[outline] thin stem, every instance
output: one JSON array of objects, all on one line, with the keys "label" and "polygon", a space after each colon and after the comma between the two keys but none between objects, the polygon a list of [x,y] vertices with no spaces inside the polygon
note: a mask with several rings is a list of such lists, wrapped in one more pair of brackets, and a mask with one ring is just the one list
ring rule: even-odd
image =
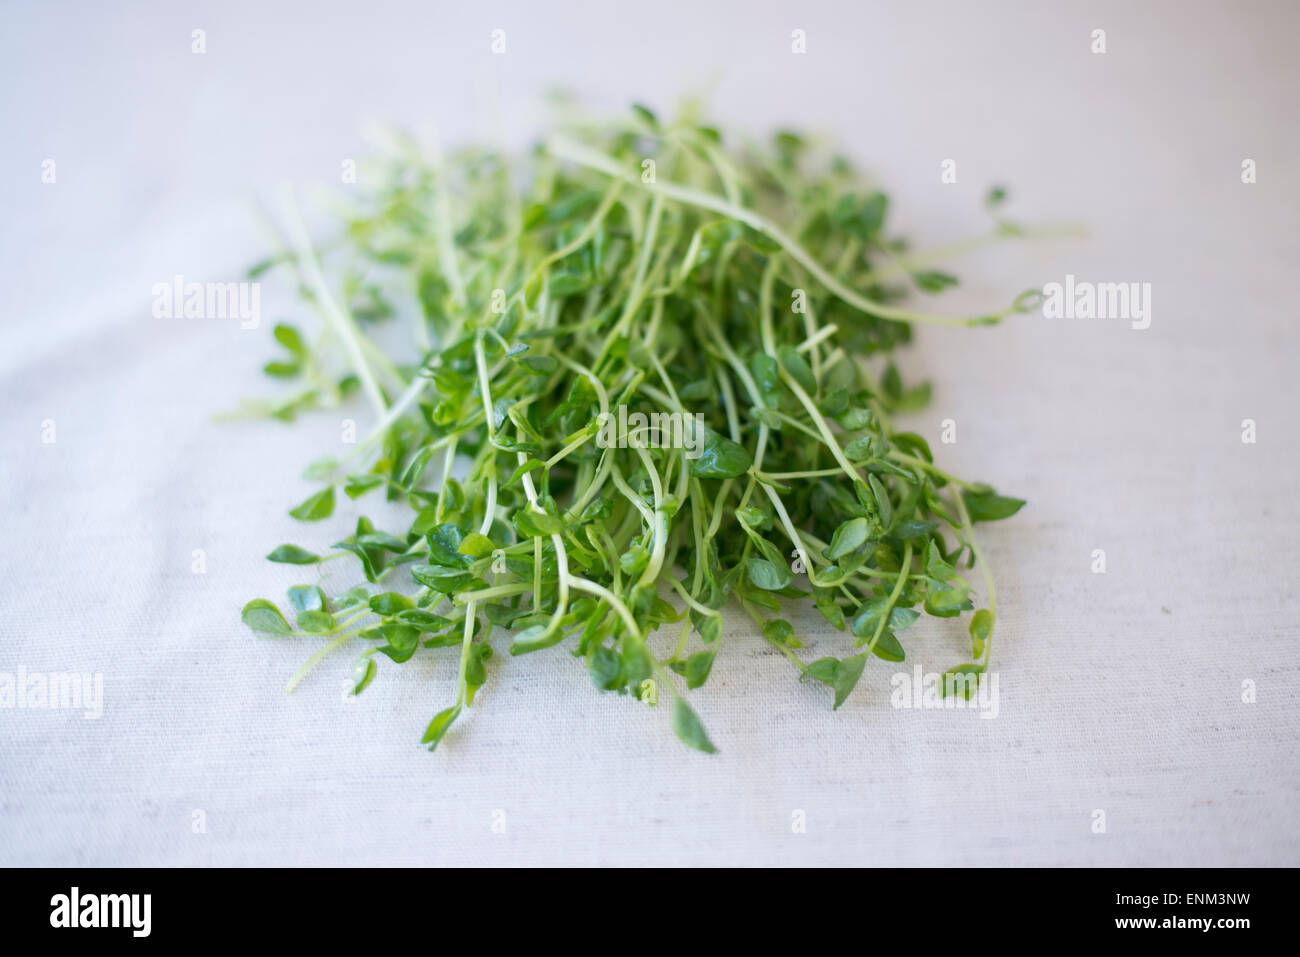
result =
[{"label": "thin stem", "polygon": [[903,558],[898,576],[866,650],[868,654],[873,652],[891,617],[893,609],[908,579],[913,547],[910,540],[905,543]]},{"label": "thin stem", "polygon": [[955,497],[962,524],[966,542],[970,547],[975,560],[979,564],[988,594],[988,608],[993,619],[985,644],[981,665],[985,670],[990,662],[993,633],[996,624],[997,612],[996,591],[990,568],[980,548],[967,507],[964,501],[964,496],[958,493]]},{"label": "thin stem", "polygon": [[360,333],[351,317],[344,311],[330,291],[308,237],[292,193],[287,191],[284,202],[289,233],[305,276],[315,295],[324,315],[335,333],[342,342],[367,397],[379,418],[383,419],[387,411],[387,405],[362,350]]},{"label": "thin stem", "polygon": [[285,685],[285,692],[292,692],[305,677],[327,656],[347,641],[360,633],[364,628],[339,635],[311,655],[293,675]]},{"label": "thin stem", "polygon": [[863,312],[884,319],[958,327],[982,324],[983,320],[937,316],[892,307],[863,296],[843,284],[813,258],[793,237],[758,213],[703,191],[661,180],[648,184],[604,154],[558,136],[550,142],[549,149],[552,154],[683,203],[719,213],[767,234],[808,271],[829,291],[846,303]]}]

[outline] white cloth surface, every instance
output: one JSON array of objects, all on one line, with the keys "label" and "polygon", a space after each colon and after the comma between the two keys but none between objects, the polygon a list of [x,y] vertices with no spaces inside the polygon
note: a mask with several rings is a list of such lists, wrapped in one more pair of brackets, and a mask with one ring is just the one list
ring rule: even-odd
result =
[{"label": "white cloth surface", "polygon": [[[0,671],[86,671],[104,675],[103,717],[58,710],[0,709],[0,864],[870,864],[1295,865],[1300,863],[1297,558],[1297,172],[1295,7],[1285,4],[686,4],[637,5],[292,4],[8,5],[0,41],[0,301]],[[597,691],[562,648],[513,660],[499,647],[478,702],[433,756],[417,744],[426,723],[453,695],[451,658],[432,654],[382,672],[359,699],[340,694],[352,655],[331,658],[291,696],[280,690],[311,645],[253,638],[238,621],[241,604],[317,575],[262,559],[279,542],[327,546],[356,516],[348,507],[322,526],[301,526],[285,513],[312,488],[298,476],[306,462],[339,448],[337,415],[310,416],[298,425],[211,422],[241,396],[271,392],[257,368],[271,356],[270,323],[305,313],[265,283],[262,328],[150,317],[151,287],[179,273],[198,281],[231,279],[264,251],[242,199],[286,181],[332,181],[343,158],[363,154],[363,119],[437,123],[446,142],[493,129],[474,104],[496,86],[507,139],[530,139],[538,92],[557,81],[609,108],[637,99],[667,109],[679,92],[711,88],[711,111],[725,126],[825,130],[893,193],[895,221],[924,248],[982,229],[979,199],[991,181],[1010,184],[1015,217],[1086,222],[1087,240],[1003,245],[952,264],[965,283],[937,304],[962,313],[1071,273],[1084,280],[1152,282],[1152,325],[1023,317],[993,329],[923,331],[905,366],[935,381],[934,405],[914,420],[946,467],[1030,500],[1020,515],[983,531],[999,587],[999,716],[891,708],[889,675],[903,669],[943,670],[970,650],[961,627],[930,621],[909,632],[904,666],[873,662],[840,712],[733,614],[710,683],[691,698],[721,753],[704,757],[675,740],[666,715]],[[808,659],[845,648],[815,617],[804,619]],[[507,54],[490,54],[491,29],[506,29]],[[940,162],[957,160],[957,184],[940,183]],[[790,53],[791,30],[806,30],[808,53]],[[957,421],[957,444],[938,442],[945,418]],[[191,29],[205,29],[207,53],[190,53]],[[1242,159],[1257,161],[1258,183],[1241,183]],[[1107,53],[1088,52],[1096,28],[1107,30]],[[44,159],[56,160],[57,183],[40,182]],[[1258,442],[1240,441],[1245,418],[1257,422]],[[1093,549],[1106,550],[1106,573],[1092,573]],[[206,553],[206,574],[191,572],[194,549]]]}]

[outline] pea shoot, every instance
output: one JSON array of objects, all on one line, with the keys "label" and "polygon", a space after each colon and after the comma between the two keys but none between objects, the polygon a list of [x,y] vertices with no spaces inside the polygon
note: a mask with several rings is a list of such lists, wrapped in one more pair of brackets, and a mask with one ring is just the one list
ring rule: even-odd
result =
[{"label": "pea shoot", "polygon": [[[340,458],[323,458],[306,472],[321,488],[289,512],[309,524],[375,495],[410,506],[408,527],[385,531],[362,515],[351,535],[326,549],[282,543],[267,558],[301,567],[343,558],[365,582],[331,597],[318,585],[293,586],[286,609],[260,598],[243,608],[244,623],[260,635],[307,638],[320,645],[289,683],[289,690],[329,654],[351,653],[353,694],[361,694],[381,669],[423,654],[443,655],[457,676],[453,701],[435,711],[422,740],[436,749],[501,660],[562,648],[582,662],[597,689],[669,705],[674,732],[694,749],[715,750],[686,695],[706,682],[722,642],[722,618],[740,610],[804,680],[827,685],[837,709],[858,684],[869,658],[903,661],[902,633],[921,616],[968,617],[973,660],[949,671],[966,695],[990,662],[997,596],[973,526],[1013,515],[1025,503],[942,471],[923,437],[894,428],[893,417],[925,406],[929,385],[905,385],[890,354],[910,341],[913,325],[978,326],[1033,307],[1031,294],[991,314],[953,319],[903,305],[913,293],[937,293],[958,281],[887,232],[889,202],[839,156],[824,160],[798,135],[782,132],[767,146],[724,147],[722,134],[690,112],[671,124],[638,106],[625,121],[569,127],[520,160],[477,148],[442,156],[397,136],[365,185],[350,187],[339,237],[316,250],[290,200],[271,227],[278,248],[253,273],[282,272],[320,319],[315,339],[287,324],[274,329],[281,353],[265,371],[295,390],[276,401],[246,403],[243,412],[290,421],[302,413],[360,400],[368,404],[375,426]],[[843,656],[805,661],[799,636],[783,610],[810,603],[845,639]],[[991,236],[1019,235],[1015,225],[999,221]],[[982,574],[979,609],[969,569]]]}]

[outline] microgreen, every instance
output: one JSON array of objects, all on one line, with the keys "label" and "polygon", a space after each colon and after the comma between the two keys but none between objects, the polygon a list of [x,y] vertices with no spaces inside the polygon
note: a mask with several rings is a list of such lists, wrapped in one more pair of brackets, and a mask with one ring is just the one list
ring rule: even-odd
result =
[{"label": "microgreen", "polygon": [[[1012,515],[1025,503],[941,471],[923,437],[895,429],[893,418],[927,403],[929,384],[906,385],[890,354],[910,341],[913,324],[975,327],[1025,309],[1028,298],[992,314],[953,319],[904,307],[903,296],[944,291],[959,280],[908,249],[889,229],[890,203],[839,157],[823,165],[799,136],[783,131],[771,145],[724,149],[722,134],[688,116],[670,125],[638,106],[626,122],[583,127],[545,142],[524,164],[493,151],[466,150],[443,158],[399,137],[347,200],[341,236],[316,251],[291,202],[285,204],[283,242],[256,270],[285,273],[320,319],[316,336],[279,324],[267,375],[299,383],[287,398],[245,404],[244,411],[287,420],[309,410],[364,400],[375,425],[339,459],[324,458],[306,471],[319,488],[289,514],[313,524],[379,496],[411,508],[406,528],[386,531],[361,515],[352,534],[326,548],[326,538],[274,547],[270,561],[306,567],[350,556],[365,583],[330,597],[316,584],[291,587],[286,611],[261,598],[245,606],[242,619],[258,635],[300,636],[321,644],[288,686],[337,649],[353,649],[352,694],[364,691],[380,671],[422,655],[443,656],[455,677],[455,699],[434,713],[422,740],[435,749],[499,667],[508,659],[563,650],[582,660],[595,687],[670,708],[672,729],[691,748],[716,750],[685,693],[706,683],[716,663],[724,618],[741,609],[803,679],[829,686],[838,709],[859,683],[870,660],[903,661],[901,634],[922,615],[969,618],[973,659],[952,672],[980,675],[990,662],[997,599],[972,526]],[[601,440],[603,423],[620,407],[644,417],[676,413],[692,424],[680,446],[650,441],[652,427],[613,446]],[[803,660],[803,642],[783,613],[803,604],[846,633],[843,655]],[[1025,234],[1000,220],[993,236]],[[978,565],[981,592],[962,573]],[[1005,198],[1000,188],[988,194],[990,210]]]}]

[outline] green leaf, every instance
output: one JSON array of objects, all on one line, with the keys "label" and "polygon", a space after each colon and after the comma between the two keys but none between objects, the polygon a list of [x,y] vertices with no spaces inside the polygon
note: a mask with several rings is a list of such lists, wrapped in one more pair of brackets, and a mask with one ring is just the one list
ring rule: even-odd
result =
[{"label": "green leaf", "polygon": [[335,597],[333,602],[336,608],[341,611],[350,609],[354,610],[367,603],[369,595],[368,590],[363,586],[355,586],[342,594]]},{"label": "green leaf", "polygon": [[492,650],[489,645],[479,645],[472,647],[466,662],[466,669],[467,703],[472,706],[479,688],[486,683],[487,675],[484,663],[487,657],[490,657]]},{"label": "green leaf", "polygon": [[474,559],[486,557],[494,552],[497,547],[489,537],[477,532],[473,532],[465,537],[457,548],[459,552]]},{"label": "green leaf", "polygon": [[602,645],[597,645],[594,649],[588,661],[588,672],[594,684],[601,690],[612,690],[619,686],[622,664],[621,658],[614,650]]},{"label": "green leaf", "polygon": [[765,559],[769,562],[781,568],[786,566],[785,558],[781,551],[773,544],[765,538],[757,537],[752,539],[753,543],[757,546]]},{"label": "green leaf", "polygon": [[833,657],[824,657],[811,662],[804,667],[803,676],[829,685],[833,685],[834,678],[838,670],[839,660]]},{"label": "green leaf", "polygon": [[894,607],[891,611],[889,624],[889,628],[895,632],[904,630],[920,618],[920,612],[910,608],[898,607]]},{"label": "green leaf", "polygon": [[890,532],[894,537],[904,541],[923,539],[938,527],[938,523],[933,521],[914,519],[906,519],[898,522]]},{"label": "green leaf", "polygon": [[565,527],[561,519],[555,516],[530,509],[521,509],[514,514],[514,527],[521,537],[546,537],[563,532]]},{"label": "green leaf", "polygon": [[879,511],[881,526],[888,530],[892,523],[893,512],[892,505],[888,491],[875,475],[868,475],[868,481]]},{"label": "green leaf", "polygon": [[673,730],[682,741],[691,747],[707,753],[715,753],[716,749],[708,737],[698,717],[683,697],[675,694],[672,715]]},{"label": "green leaf", "polygon": [[836,416],[837,423],[846,430],[852,432],[867,428],[871,423],[873,419],[872,413],[866,409],[853,407]]},{"label": "green leaf", "polygon": [[640,687],[643,681],[654,676],[654,660],[641,638],[631,633],[625,632],[623,636],[621,660],[622,668],[630,690],[640,698]]},{"label": "green leaf", "polygon": [[793,626],[784,619],[777,618],[768,621],[762,625],[762,633],[766,639],[777,644],[793,647],[801,647],[795,636]]},{"label": "green leaf", "polygon": [[[940,697],[946,697],[950,694],[960,692],[967,701],[978,685],[980,675],[984,673],[985,665],[972,663],[959,665],[945,671],[941,677],[939,684]],[[963,676],[963,681],[954,680],[958,676]],[[964,676],[975,676],[973,680],[966,679]]]},{"label": "green leaf", "polygon": [[852,462],[858,462],[865,461],[871,458],[873,453],[873,439],[869,436],[862,436],[852,440],[844,446],[844,455]]},{"label": "green leaf", "polygon": [[325,634],[333,631],[335,624],[333,616],[326,612],[317,610],[309,610],[299,613],[296,620],[298,628],[305,632],[313,634]]},{"label": "green leaf", "polygon": [[327,603],[324,593],[318,586],[310,585],[296,585],[290,587],[287,592],[290,605],[298,612],[311,611],[321,611],[325,609]]},{"label": "green leaf", "polygon": [[872,241],[881,230],[887,215],[888,205],[888,197],[882,193],[876,192],[860,200],[851,194],[842,197],[836,207],[833,217],[837,224],[848,231],[852,235],[865,242]]},{"label": "green leaf", "polygon": [[934,461],[932,452],[927,441],[921,436],[915,433],[896,433],[892,438],[893,443],[897,449],[903,452],[920,458],[929,463]]},{"label": "green leaf", "polygon": [[426,633],[438,631],[451,625],[451,620],[423,609],[413,608],[397,612],[396,621],[413,626]]},{"label": "green leaf", "polygon": [[910,608],[891,606],[889,596],[882,596],[863,603],[851,623],[851,632],[860,640],[855,644],[862,645],[870,641],[880,626],[882,617],[888,613],[885,629],[893,631],[902,631],[919,619],[919,613]]},{"label": "green leaf", "polygon": [[504,489],[509,489],[519,482],[524,475],[532,471],[545,465],[543,460],[536,458],[529,458],[519,465],[502,487]]},{"label": "green leaf", "polygon": [[419,647],[420,630],[410,625],[394,622],[390,622],[364,631],[358,636],[365,640],[381,640],[387,643],[376,650],[392,659],[395,663],[403,663],[411,658]]},{"label": "green leaf", "polygon": [[368,532],[357,534],[354,539],[363,546],[399,553],[405,552],[407,545],[405,541],[382,531],[375,530]]},{"label": "green leaf", "polygon": [[685,675],[688,689],[694,689],[700,687],[706,682],[710,674],[716,652],[716,649],[706,649],[690,656],[686,661]]},{"label": "green leaf", "polygon": [[747,472],[754,462],[747,448],[715,432],[707,431],[703,451],[699,456],[691,461],[691,474],[700,478],[734,478]]},{"label": "green leaf", "polygon": [[512,608],[503,604],[490,603],[481,606],[484,615],[491,624],[505,628],[509,628],[518,619],[531,614],[531,608]]},{"label": "green leaf", "polygon": [[415,487],[434,451],[433,446],[424,446],[412,459],[399,480],[399,484],[406,489],[411,489]]},{"label": "green leaf", "polygon": [[384,554],[382,550],[367,547],[352,541],[343,541],[333,544],[332,548],[341,549],[353,553],[361,562],[366,579],[371,582],[376,582],[385,565]]},{"label": "green leaf", "polygon": [[644,105],[633,103],[631,109],[653,132],[659,132],[659,122],[654,112]]},{"label": "green leaf", "polygon": [[320,561],[322,557],[294,545],[287,544],[276,547],[271,553],[267,555],[267,559],[273,562],[299,565],[312,564]]},{"label": "green leaf", "polygon": [[542,355],[525,355],[512,360],[535,376],[546,376],[552,374],[559,368],[559,363],[554,357]]},{"label": "green leaf", "polygon": [[862,654],[840,660],[833,685],[835,696],[833,709],[838,709],[844,702],[856,686],[861,676],[866,662],[866,655]]},{"label": "green leaf", "polygon": [[324,456],[313,461],[305,468],[302,474],[303,479],[310,482],[330,483],[332,477],[339,467],[337,460],[330,456]]},{"label": "green leaf", "polygon": [[803,391],[812,396],[817,390],[817,383],[809,364],[795,348],[787,345],[778,348],[778,357],[783,368],[796,380]]},{"label": "green leaf", "polygon": [[763,559],[751,558],[746,560],[746,571],[750,582],[759,588],[769,591],[778,591],[793,582],[793,575],[784,564],[778,565]]},{"label": "green leaf", "polygon": [[473,580],[473,575],[460,566],[453,566],[421,564],[412,566],[411,574],[416,582],[443,594],[451,595]]},{"label": "green leaf", "polygon": [[969,626],[969,631],[972,639],[973,657],[979,658],[983,655],[986,644],[992,632],[994,621],[993,614],[987,609],[979,609],[974,614]]},{"label": "green leaf", "polygon": [[1025,500],[1002,496],[993,492],[977,493],[968,490],[963,492],[963,497],[972,522],[1001,520],[1014,515],[1026,504]]},{"label": "green leaf", "polygon": [[842,608],[833,601],[818,601],[816,604],[817,609],[828,622],[838,630],[843,630],[845,626],[845,616]]},{"label": "green leaf", "polygon": [[698,380],[687,383],[678,388],[678,397],[684,402],[697,402],[711,399],[715,393],[716,387],[715,383],[705,380]]},{"label": "green leaf", "polygon": [[261,259],[247,269],[246,276],[250,280],[255,279],[262,275],[271,269],[276,265],[278,260],[272,257]]},{"label": "green leaf", "polygon": [[820,403],[820,409],[827,416],[834,418],[847,412],[850,399],[848,389],[841,386],[825,396]]},{"label": "green leaf", "polygon": [[414,608],[414,602],[406,596],[395,592],[385,592],[370,598],[369,603],[370,609],[381,616],[392,616],[402,611]]},{"label": "green leaf", "polygon": [[364,655],[358,659],[354,665],[351,677],[353,683],[353,687],[350,693],[354,695],[360,694],[371,682],[377,671],[376,662],[368,655]]},{"label": "green leaf", "polygon": [[563,640],[566,634],[558,628],[548,631],[547,625],[539,624],[528,627],[514,636],[510,649],[511,655],[521,655],[553,646]]},{"label": "green leaf", "polygon": [[277,324],[274,328],[273,332],[275,339],[293,355],[299,358],[305,358],[309,353],[298,330],[294,327],[287,324]]},{"label": "green leaf", "polygon": [[459,550],[464,538],[463,534],[458,526],[449,522],[444,522],[430,529],[427,534],[429,549],[428,556],[431,563],[454,567],[462,567],[472,563],[472,558]]},{"label": "green leaf", "polygon": [[903,390],[901,376],[896,365],[891,361],[887,364],[881,379],[881,387],[886,397],[892,400],[898,400],[901,396]]},{"label": "green leaf", "polygon": [[871,652],[881,659],[894,662],[900,662],[905,660],[905,652],[901,644],[891,630],[883,629],[871,650]]},{"label": "green leaf", "polygon": [[825,554],[828,559],[835,561],[845,555],[855,551],[866,542],[869,532],[869,525],[866,519],[861,517],[856,517],[840,525],[835,532]]},{"label": "green leaf", "polygon": [[955,617],[972,605],[969,599],[969,587],[963,583],[941,588],[945,583],[929,578],[931,590],[927,595],[924,608],[928,614],[938,617]]},{"label": "green leaf", "polygon": [[896,412],[903,413],[919,411],[928,405],[931,397],[932,387],[929,382],[923,382],[918,385],[906,390],[894,400],[893,407]]},{"label": "green leaf", "polygon": [[461,711],[461,706],[457,704],[438,713],[431,721],[422,739],[422,743],[430,745],[429,751],[436,750],[446,733]]},{"label": "green leaf", "polygon": [[255,599],[246,604],[241,613],[242,622],[256,633],[268,635],[286,635],[292,633],[292,629],[279,610],[273,603],[263,599]]},{"label": "green leaf", "polygon": [[950,274],[939,271],[918,271],[912,273],[912,277],[917,286],[926,292],[937,293],[947,288],[958,284],[958,279]]},{"label": "green leaf", "polygon": [[303,521],[316,521],[329,517],[333,513],[335,501],[335,494],[333,486],[331,486],[311,496],[295,508],[291,509],[289,513],[293,518]]},{"label": "green leaf", "polygon": [[749,367],[767,408],[776,409],[780,407],[780,384],[779,367],[776,359],[769,355],[762,353],[756,353],[750,358]]},{"label": "green leaf", "polygon": [[270,361],[263,366],[263,372],[267,375],[276,378],[292,378],[298,375],[301,371],[301,367],[298,363],[278,361]]},{"label": "green leaf", "polygon": [[830,657],[818,659],[805,667],[803,673],[804,677],[821,682],[832,688],[835,693],[833,709],[838,709],[855,688],[863,672],[867,657],[865,653],[840,660]]},{"label": "green leaf", "polygon": [[932,540],[929,544],[927,551],[926,564],[926,576],[939,581],[946,581],[956,576],[956,570],[951,564],[944,560],[936,543]]},{"label": "green leaf", "polygon": [[351,499],[356,499],[367,492],[385,483],[385,476],[374,474],[366,474],[347,478],[343,491]]}]

